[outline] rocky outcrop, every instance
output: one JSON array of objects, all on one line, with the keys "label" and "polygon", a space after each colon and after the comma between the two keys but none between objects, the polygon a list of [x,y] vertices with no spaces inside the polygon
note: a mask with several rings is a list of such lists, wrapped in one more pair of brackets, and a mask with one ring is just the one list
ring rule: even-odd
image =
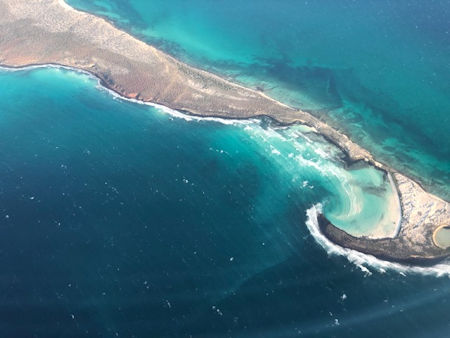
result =
[{"label": "rocky outcrop", "polygon": [[56,64],[80,69],[90,73],[100,79],[102,84],[125,97],[156,103],[195,115],[231,118],[247,118],[259,116],[269,116],[282,124],[302,123],[309,126],[342,149],[350,162],[364,161],[394,175],[401,201],[402,215],[401,227],[397,237],[393,239],[370,240],[352,237],[330,224],[322,217],[322,231],[332,240],[338,244],[391,260],[405,261],[410,260],[414,261],[440,259],[448,254],[448,250],[439,249],[432,241],[432,232],[440,225],[449,223],[449,204],[426,192],[414,181],[398,173],[384,164],[377,162],[369,152],[338,131],[306,112],[296,110],[268,97],[261,92],[249,89],[225,80],[213,74],[189,66],[120,30],[104,19],[73,9],[61,0],[0,0],[0,58],[2,66],[21,67],[36,64]]}]

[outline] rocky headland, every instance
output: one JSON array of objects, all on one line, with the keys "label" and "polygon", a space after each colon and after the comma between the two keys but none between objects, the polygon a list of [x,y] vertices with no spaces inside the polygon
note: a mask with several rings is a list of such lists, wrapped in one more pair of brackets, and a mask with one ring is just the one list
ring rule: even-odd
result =
[{"label": "rocky headland", "polygon": [[442,249],[433,242],[433,233],[440,227],[450,224],[449,203],[425,191],[419,184],[386,165],[375,160],[370,152],[353,142],[346,136],[307,112],[296,110],[261,93],[230,82],[215,75],[192,67],[178,60],[118,29],[104,19],[72,8],[60,0],[0,0],[0,65],[17,68],[33,65],[55,64],[83,70],[97,77],[103,85],[125,97],[158,104],[195,115],[242,119],[261,116],[268,116],[282,124],[300,123],[307,125],[336,145],[346,154],[349,162],[363,161],[391,175],[399,195],[401,206],[401,225],[395,238],[373,239],[353,237],[332,225],[322,215],[320,222],[322,233],[337,244],[388,260],[419,264],[435,262],[450,257],[450,248]]}]

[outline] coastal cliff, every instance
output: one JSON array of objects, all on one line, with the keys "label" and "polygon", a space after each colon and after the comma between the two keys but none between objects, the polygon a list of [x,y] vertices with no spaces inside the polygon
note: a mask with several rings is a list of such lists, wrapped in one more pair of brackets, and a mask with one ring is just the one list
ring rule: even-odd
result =
[{"label": "coastal cliff", "polygon": [[261,93],[227,81],[215,75],[192,67],[179,61],[155,48],[118,29],[102,18],[76,10],[59,0],[0,0],[0,65],[17,68],[39,64],[54,64],[80,69],[96,76],[103,85],[125,97],[159,104],[195,115],[231,118],[245,118],[268,116],[283,124],[303,123],[307,125],[343,150],[351,162],[364,161],[392,175],[401,201],[402,218],[398,235],[394,238],[372,240],[353,237],[331,225],[322,217],[321,228],[326,236],[337,244],[389,260],[417,263],[440,260],[450,256],[450,251],[437,247],[433,241],[433,233],[440,226],[450,224],[449,203],[423,190],[419,184],[384,164],[376,161],[368,151],[352,141],[346,136],[308,113],[294,109]]}]

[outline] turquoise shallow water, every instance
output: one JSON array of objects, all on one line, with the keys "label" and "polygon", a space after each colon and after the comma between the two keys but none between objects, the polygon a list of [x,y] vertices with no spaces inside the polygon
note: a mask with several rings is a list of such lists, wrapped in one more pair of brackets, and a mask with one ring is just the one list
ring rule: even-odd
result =
[{"label": "turquoise shallow water", "polygon": [[450,140],[448,133],[450,102],[450,33],[450,6],[448,1],[331,1],[243,1],[171,0],[167,1],[117,0],[68,0],[69,4],[110,18],[120,26],[147,41],[188,62],[224,75],[249,85],[263,88],[272,95],[294,106],[314,112],[351,136],[374,153],[379,159],[420,180],[427,188],[445,198],[450,199]]},{"label": "turquoise shallow water", "polygon": [[[388,265],[344,251],[345,257],[326,253],[340,251],[335,247],[319,246],[320,239],[314,232],[314,205],[321,204],[328,218],[353,234],[391,233],[394,219],[385,217],[381,227],[375,227],[388,213],[390,186],[383,174],[367,167],[343,168],[342,153],[304,127],[276,128],[267,121],[198,120],[172,112],[116,99],[88,76],[60,69],[39,69],[14,72],[0,71],[0,289],[0,337],[99,336],[147,337],[151,336],[252,337],[430,337],[445,337],[449,331],[450,290],[447,276],[434,275],[445,268],[417,269]],[[77,5],[113,18],[123,27],[190,62],[253,85],[263,86],[275,96],[318,113],[328,112],[327,117],[378,152],[412,173],[420,173],[432,188],[445,196],[447,186],[445,116],[445,81],[417,82],[419,74],[407,54],[418,41],[426,41],[429,48],[419,49],[425,66],[422,75],[435,66],[435,79],[443,79],[448,69],[443,65],[447,46],[445,4],[433,1],[425,8],[415,1],[404,7],[386,2],[343,2],[343,7],[322,0],[321,6],[290,1],[252,3],[192,1],[96,1],[91,3],[76,1]],[[423,117],[415,135],[417,111],[404,108],[407,101],[394,87],[418,85],[415,104],[427,105],[436,98],[433,112]],[[401,46],[400,57],[385,54],[387,40]],[[419,33],[405,28],[420,23]],[[398,108],[386,109],[387,100]],[[442,147],[434,148],[439,136]],[[396,69],[403,62],[407,70]],[[392,26],[399,15],[404,19]]]},{"label": "turquoise shallow water", "polygon": [[364,207],[355,226],[348,217],[344,224],[355,231],[375,216],[371,207],[375,202],[383,213],[383,177],[372,169],[343,170],[337,150],[303,127],[275,129],[265,122],[196,121],[188,117],[180,118],[150,107],[116,99],[87,76],[55,68],[30,71],[0,72],[0,264],[1,307],[0,312],[0,334],[7,337],[96,336],[244,336],[248,337],[329,336],[356,337],[385,335],[387,326],[392,336],[445,336],[449,324],[442,312],[447,311],[450,298],[448,278],[410,274],[404,276],[393,270],[360,269],[344,257],[330,256],[316,243],[305,226],[307,209],[320,201],[335,219],[349,215],[352,197]]}]

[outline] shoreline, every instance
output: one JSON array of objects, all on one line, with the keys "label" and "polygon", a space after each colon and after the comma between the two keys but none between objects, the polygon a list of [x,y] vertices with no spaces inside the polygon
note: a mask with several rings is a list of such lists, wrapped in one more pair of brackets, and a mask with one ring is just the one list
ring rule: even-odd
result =
[{"label": "shoreline", "polygon": [[390,184],[392,188],[396,193],[395,194],[396,202],[400,211],[399,215],[397,216],[399,217],[397,221],[395,231],[393,237],[394,238],[398,236],[400,232],[401,229],[402,217],[403,212],[402,209],[400,198],[398,191],[398,189],[390,172],[387,172],[387,174]]},{"label": "shoreline", "polygon": [[[355,250],[353,246],[344,240],[334,237],[332,233],[336,231],[344,234],[353,240],[364,241],[368,243],[379,240],[390,240],[394,239],[399,235],[402,225],[402,211],[400,194],[394,177],[391,172],[377,166],[371,165],[384,173],[389,181],[389,183],[394,190],[396,201],[399,205],[400,215],[396,226],[395,235],[383,238],[356,237],[337,227],[330,223],[321,212],[318,217],[319,228],[323,235],[333,243],[348,249]],[[91,79],[96,81],[100,90],[105,90],[111,95],[121,100],[139,104],[147,105],[165,111],[172,115],[172,113],[167,110],[176,111],[169,107],[154,103],[131,98],[124,96],[107,86],[101,79],[91,72],[81,69],[59,64],[50,63],[48,64],[35,64],[17,67],[0,65],[0,70],[9,71],[21,71],[50,68],[71,71],[88,76]],[[370,250],[366,250],[359,248],[356,251],[373,256],[385,261],[406,264],[411,264],[419,266],[431,266],[444,260],[450,256],[450,252],[431,258],[412,257],[399,259],[395,255],[383,254],[377,254]],[[221,122],[226,121],[239,122],[252,121],[248,118],[218,117],[213,115],[209,116],[193,114],[187,111],[180,112],[180,114],[185,116],[176,116],[180,118],[188,117],[201,120]],[[269,115],[260,115],[253,118],[259,120],[267,118],[278,127],[284,127],[299,124],[295,122],[290,124],[286,124],[279,121]],[[343,159],[346,168],[359,162],[370,165],[367,162],[359,160],[353,161],[348,157]],[[320,133],[317,133],[341,150],[343,155],[348,155],[343,149]],[[446,225],[442,225],[433,231],[433,243],[437,246],[434,238],[437,231]],[[326,227],[332,227],[332,232]]]},{"label": "shoreline", "polygon": [[[221,120],[238,121],[246,121],[253,118],[258,119],[268,119],[277,127],[287,127],[297,125],[303,125],[311,128],[313,132],[321,136],[327,141],[337,147],[345,157],[343,159],[346,168],[361,162],[368,164],[385,173],[388,177],[391,185],[397,193],[397,197],[399,197],[398,188],[395,181],[392,177],[392,173],[399,173],[397,170],[382,162],[374,160],[374,162],[364,159],[353,159],[346,148],[342,147],[340,143],[336,143],[334,139],[328,137],[328,135],[320,132],[313,126],[299,121],[285,122],[278,120],[275,116],[268,114],[261,114],[248,117],[230,116],[214,115],[216,114],[207,115],[198,113],[194,113],[188,110],[175,109],[164,105],[149,101],[142,100],[125,96],[106,83],[94,73],[80,68],[54,63],[40,63],[18,66],[5,65],[0,62],[0,70],[11,71],[31,70],[36,69],[47,68],[62,69],[77,72],[88,76],[97,81],[102,88],[109,91],[119,98],[131,102],[148,105],[162,109],[167,108],[174,111],[177,111],[184,115],[201,119],[207,119],[209,118]],[[416,183],[421,189],[425,190],[422,184],[406,174],[401,173],[401,175]],[[438,199],[446,203],[450,202],[440,197],[433,195]],[[346,134],[340,134],[345,137],[349,138]],[[397,202],[400,203],[400,198]],[[273,99],[275,102],[279,102]]]},{"label": "shoreline", "polygon": [[393,262],[408,265],[426,267],[430,267],[442,262],[445,262],[448,257],[450,257],[450,253],[444,251],[440,254],[436,249],[426,254],[422,253],[412,254],[408,251],[399,250],[400,245],[390,245],[395,242],[395,238],[382,238],[372,239],[361,237],[355,237],[340,229],[331,224],[323,214],[318,214],[318,221],[320,232],[329,240],[333,243],[347,249],[354,250],[363,254],[370,255],[384,261]]},{"label": "shoreline", "polygon": [[[254,87],[248,87],[244,84],[225,77],[221,74],[215,71],[202,69],[200,65],[192,65],[186,62],[179,60],[169,52],[161,50],[164,54],[178,62],[185,63],[190,67],[201,71],[221,79],[234,85],[253,92],[287,108],[303,112],[324,124],[329,126],[343,136],[351,140],[350,136],[345,133],[330,126],[328,121],[314,115],[306,110],[289,106],[281,101],[273,98],[264,91]],[[317,131],[314,127],[304,122],[297,121],[287,122],[282,122],[275,117],[269,114],[262,114],[254,117],[259,118],[268,118],[276,124],[280,126],[291,126],[297,124],[301,124],[313,128],[315,132],[340,149],[346,157],[345,164],[348,166],[361,161],[361,159],[353,159],[346,148],[342,146],[333,139],[322,133]],[[112,26],[116,27],[116,23],[104,14],[93,14],[85,10],[73,7],[66,3],[66,0],[57,0],[61,6],[69,10],[95,16]],[[375,160],[372,153],[367,151],[373,161],[371,164],[387,174],[397,172],[401,172],[387,164],[381,160]],[[233,120],[246,120],[247,118],[210,115],[196,114],[187,110],[184,111],[177,109],[184,114],[191,116],[217,118],[221,118]],[[424,191],[426,189],[421,181],[420,177],[402,173],[401,174],[418,184]],[[111,88],[105,83],[101,83],[102,86],[114,92],[123,98],[129,98]],[[146,44],[154,47],[151,43],[141,40],[130,32],[123,30],[128,34],[134,38]],[[433,195],[446,202],[450,204],[450,201],[440,196]],[[8,68],[0,62],[0,67]],[[102,80],[92,73],[91,74],[102,82]],[[68,69],[77,70],[77,68],[72,68],[68,67]],[[398,190],[394,182],[394,187]]]},{"label": "shoreline", "polygon": [[433,275],[439,277],[450,277],[450,264],[442,263],[437,263],[429,265],[421,265],[417,264],[413,265],[386,260],[383,260],[372,255],[348,248],[343,247],[333,242],[324,235],[320,227],[318,219],[323,206],[319,203],[312,206],[306,212],[307,219],[306,224],[315,242],[325,250],[329,257],[343,257],[358,268],[366,275],[371,275],[373,270],[383,274],[389,270],[397,272],[402,275],[410,274]]},{"label": "shoreline", "polygon": [[[344,161],[348,166],[361,161],[384,172],[395,189],[401,213],[394,241],[399,238],[407,239],[410,252],[418,253],[417,244],[429,253],[433,252],[436,257],[450,256],[450,250],[435,251],[437,247],[429,237],[437,225],[450,224],[449,203],[424,191],[420,184],[383,163],[376,161],[370,152],[351,141],[348,136],[336,130],[307,112],[297,110],[260,92],[226,80],[217,75],[185,64],[151,46],[116,28],[107,19],[74,9],[61,0],[51,0],[44,3],[17,0],[12,7],[4,0],[0,0],[0,9],[7,9],[0,16],[0,24],[5,22],[13,29],[5,31],[7,36],[0,44],[0,63],[5,69],[18,70],[51,67],[73,70],[97,79],[100,85],[123,99],[181,112],[195,117],[241,120],[268,118],[279,126],[302,124],[311,127],[314,131],[339,148],[345,156]],[[332,242],[344,246],[349,243],[336,238]],[[385,257],[395,259],[397,255],[387,252]],[[23,35],[31,37],[25,42],[18,37]],[[24,20],[32,21],[32,25],[24,24]],[[48,18],[42,18],[42,13],[48,14]]]}]

